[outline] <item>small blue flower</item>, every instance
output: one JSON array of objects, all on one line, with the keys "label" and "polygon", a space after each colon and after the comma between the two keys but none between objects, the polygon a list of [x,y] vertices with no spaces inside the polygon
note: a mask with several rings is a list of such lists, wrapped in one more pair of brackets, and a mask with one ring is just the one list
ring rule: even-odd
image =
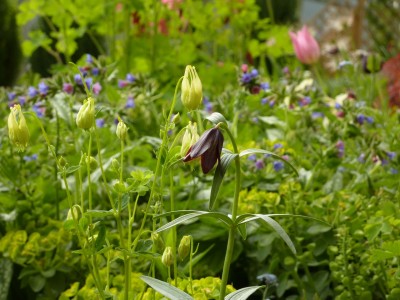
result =
[{"label": "small blue flower", "polygon": [[83,85],[82,79],[80,75],[81,74],[75,74],[74,76],[74,80],[76,84],[81,85]]},{"label": "small blue flower", "polygon": [[242,83],[247,84],[245,83],[249,83],[252,79],[252,77],[250,73],[247,73],[243,74],[241,79]]},{"label": "small blue flower", "polygon": [[272,109],[275,105],[275,101],[273,100],[272,100],[270,102],[269,100],[269,105]]},{"label": "small blue flower", "polygon": [[18,97],[19,101],[19,102],[21,106],[25,104],[26,102],[26,97],[24,96],[20,96]]},{"label": "small blue flower", "polygon": [[365,154],[363,153],[361,153],[357,160],[359,161],[357,162],[364,163],[365,163]]},{"label": "small blue flower", "polygon": [[130,73],[129,72],[126,76],[126,80],[130,83],[136,82],[134,81],[136,80],[135,76]]},{"label": "small blue flower", "polygon": [[302,107],[307,105],[311,103],[311,98],[306,96],[307,97],[303,97],[299,102],[299,106]]},{"label": "small blue flower", "polygon": [[270,87],[269,83],[265,82],[264,82],[260,84],[260,88],[265,91],[266,91],[270,89]]},{"label": "small blue flower", "polygon": [[390,168],[390,173],[394,175],[398,174],[400,172],[398,170],[394,168]]},{"label": "small blue flower", "polygon": [[118,80],[118,87],[121,88],[125,88],[128,84],[129,83],[125,80]]},{"label": "small blue flower", "polygon": [[38,92],[35,87],[31,86],[28,89],[28,96],[31,98],[36,97],[38,94]]},{"label": "small blue flower", "polygon": [[93,82],[93,78],[91,77],[87,77],[89,78],[85,78],[85,82],[88,89],[90,90]]},{"label": "small blue flower", "polygon": [[263,160],[262,159],[258,159],[255,163],[255,166],[257,170],[260,170],[264,168],[265,166],[265,164]]},{"label": "small blue flower", "polygon": [[268,158],[272,156],[271,154],[264,154],[264,158]]},{"label": "small blue flower", "polygon": [[249,155],[248,158],[249,161],[256,161],[257,158],[255,154],[251,154],[253,155]]},{"label": "small blue flower", "polygon": [[396,157],[396,153],[391,151],[386,152],[387,155],[390,160],[392,160]]},{"label": "small blue flower", "polygon": [[321,112],[313,112],[311,116],[312,120],[313,119],[323,118],[324,116],[325,115]]},{"label": "small blue flower", "polygon": [[49,87],[43,82],[40,82],[38,86],[39,91],[40,95],[44,96],[47,95],[48,91],[49,91]]},{"label": "small blue flower", "polygon": [[264,105],[268,103],[269,99],[269,98],[266,97],[261,99],[261,104]]},{"label": "small blue flower", "polygon": [[363,114],[359,114],[358,116],[357,114],[356,120],[358,124],[363,125],[365,121],[365,116]]},{"label": "small blue flower", "polygon": [[382,166],[387,165],[388,165],[388,160],[386,159],[381,159],[381,164]]},{"label": "small blue flower", "polygon": [[93,76],[95,76],[99,75],[100,71],[99,68],[95,67],[91,70]]},{"label": "small blue flower", "polygon": [[127,103],[126,101],[125,108],[135,108],[135,104],[133,96],[128,96]]},{"label": "small blue flower", "polygon": [[7,93],[8,97],[8,100],[11,101],[15,99],[16,95],[16,93],[14,92],[9,92]]},{"label": "small blue flower", "polygon": [[23,159],[28,162],[31,161],[36,161],[38,157],[38,154],[34,154],[30,156],[24,156]]},{"label": "small blue flower", "polygon": [[213,106],[211,102],[205,102],[204,105],[205,111],[209,113],[212,113],[213,111]]},{"label": "small blue flower", "polygon": [[339,166],[337,170],[337,171],[342,173],[346,171],[346,167],[345,169],[343,166]]},{"label": "small blue flower", "polygon": [[277,172],[281,171],[284,167],[284,166],[283,162],[279,161],[274,161],[273,163],[273,167],[276,172]]},{"label": "small blue flower", "polygon": [[336,110],[337,109],[341,109],[342,107],[342,105],[336,102],[335,105]]},{"label": "small blue flower", "polygon": [[100,118],[96,119],[96,126],[100,128],[103,128],[105,125],[105,120],[103,118]]},{"label": "small blue flower", "polygon": [[37,103],[32,106],[33,111],[36,113],[37,117],[42,118],[44,117],[46,109],[44,109],[46,108],[39,105],[41,104]]},{"label": "small blue flower", "polygon": [[93,63],[93,59],[91,55],[89,54],[87,54],[86,57],[86,61],[88,64],[92,64]]},{"label": "small blue flower", "polygon": [[258,117],[253,117],[252,120],[254,123],[258,123],[259,121]]},{"label": "small blue flower", "polygon": [[251,74],[251,77],[254,78],[258,76],[259,74],[258,70],[257,69],[253,69],[250,74]]},{"label": "small blue flower", "polygon": [[366,122],[369,124],[373,124],[374,122],[374,118],[372,117],[366,117]]},{"label": "small blue flower", "polygon": [[276,143],[275,145],[274,143],[273,149],[275,150],[283,148],[283,145],[280,143]]},{"label": "small blue flower", "polygon": [[87,68],[85,68],[79,67],[80,72],[81,72],[83,77],[86,77],[88,73],[87,70]]}]

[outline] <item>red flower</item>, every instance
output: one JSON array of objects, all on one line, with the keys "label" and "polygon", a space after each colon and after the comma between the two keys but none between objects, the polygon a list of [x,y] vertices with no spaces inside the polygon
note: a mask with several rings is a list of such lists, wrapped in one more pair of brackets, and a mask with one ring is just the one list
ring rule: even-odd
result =
[{"label": "red flower", "polygon": [[222,147],[224,139],[222,134],[219,129],[215,127],[206,131],[205,131],[198,141],[193,145],[190,148],[183,160],[184,162],[188,162],[197,158],[200,157],[201,161],[201,167],[204,174],[207,174],[214,166],[217,161],[220,162]]}]

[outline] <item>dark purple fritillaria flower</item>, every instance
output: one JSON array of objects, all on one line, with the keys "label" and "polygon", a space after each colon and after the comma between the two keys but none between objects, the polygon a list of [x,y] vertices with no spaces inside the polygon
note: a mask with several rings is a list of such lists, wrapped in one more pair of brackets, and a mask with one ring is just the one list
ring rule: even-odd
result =
[{"label": "dark purple fritillaria flower", "polygon": [[224,138],[219,128],[214,127],[204,132],[200,138],[195,144],[191,146],[188,152],[184,158],[182,162],[188,162],[197,158],[200,157],[201,161],[201,167],[204,174],[207,174],[214,166],[217,161],[220,162],[221,153],[224,140]]}]

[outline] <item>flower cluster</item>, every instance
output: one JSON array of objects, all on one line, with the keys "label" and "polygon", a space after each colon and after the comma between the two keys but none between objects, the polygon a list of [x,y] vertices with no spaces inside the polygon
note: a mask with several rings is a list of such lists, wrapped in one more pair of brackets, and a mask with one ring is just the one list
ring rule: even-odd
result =
[{"label": "flower cluster", "polygon": [[247,64],[243,64],[241,67],[240,82],[241,85],[248,91],[252,94],[258,94],[262,91],[268,91],[270,88],[269,83],[265,82],[260,82],[261,80],[259,73],[257,69],[252,69],[250,72]]}]

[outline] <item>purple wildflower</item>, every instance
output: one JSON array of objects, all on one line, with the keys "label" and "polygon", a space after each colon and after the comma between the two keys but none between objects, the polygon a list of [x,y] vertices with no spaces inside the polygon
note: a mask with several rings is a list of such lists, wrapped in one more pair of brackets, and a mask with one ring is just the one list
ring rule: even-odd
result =
[{"label": "purple wildflower", "polygon": [[342,105],[336,102],[335,105],[336,110],[337,109],[341,109],[342,107]]},{"label": "purple wildflower", "polygon": [[274,100],[271,100],[269,101],[269,105],[272,109],[275,105],[275,101]]},{"label": "purple wildflower", "polygon": [[253,155],[249,155],[248,158],[249,161],[256,161],[256,159],[257,159],[255,154],[251,154]]},{"label": "purple wildflower", "polygon": [[74,88],[72,84],[70,83],[63,83],[63,91],[68,94],[72,94],[74,90]]},{"label": "purple wildflower", "polygon": [[365,163],[365,154],[363,153],[361,153],[357,160],[358,160],[359,163]]},{"label": "purple wildflower", "polygon": [[44,117],[46,110],[46,108],[42,106],[41,107],[39,103],[37,103],[32,106],[33,111],[36,113],[37,117],[42,118]]},{"label": "purple wildflower", "polygon": [[103,128],[105,124],[105,120],[103,118],[100,118],[96,119],[96,126],[100,128]]},{"label": "purple wildflower", "polygon": [[381,161],[381,165],[384,165],[382,166],[387,165],[388,165],[388,160],[387,159],[383,159],[382,157]]},{"label": "purple wildflower", "polygon": [[311,116],[312,120],[313,119],[323,118],[324,116],[325,115],[321,112],[313,112]]},{"label": "purple wildflower", "polygon": [[38,94],[38,92],[35,87],[31,86],[28,89],[28,96],[31,98],[36,97]]},{"label": "purple wildflower", "polygon": [[335,146],[337,150],[338,153],[337,154],[339,158],[342,158],[344,155],[344,145],[343,141],[339,140],[336,144]]},{"label": "purple wildflower", "polygon": [[133,96],[128,96],[127,103],[126,101],[125,108],[135,108],[135,104]]},{"label": "purple wildflower", "polygon": [[93,63],[93,59],[91,55],[89,54],[87,54],[86,57],[86,61],[88,64],[92,64]]},{"label": "purple wildflower", "polygon": [[400,172],[398,170],[394,168],[390,168],[390,173],[394,175],[398,174]]},{"label": "purple wildflower", "polygon": [[253,69],[250,74],[251,74],[251,77],[254,78],[258,76],[259,74],[257,69]]},{"label": "purple wildflower", "polygon": [[15,99],[16,95],[16,93],[14,92],[9,92],[7,93],[8,97],[8,100],[11,101]]},{"label": "purple wildflower", "polygon": [[270,87],[269,83],[265,82],[264,82],[260,84],[261,89],[264,91],[266,91],[270,89]]},{"label": "purple wildflower", "polygon": [[284,167],[284,166],[283,162],[279,161],[274,161],[273,163],[273,167],[276,172],[277,172],[281,171]]},{"label": "purple wildflower", "polygon": [[373,124],[374,122],[374,118],[372,117],[366,117],[366,122],[369,124]]},{"label": "purple wildflower", "polygon": [[28,162],[31,161],[36,161],[38,157],[38,154],[33,154],[30,156],[24,156],[23,159]]},{"label": "purple wildflower", "polygon": [[274,143],[273,149],[275,150],[283,148],[283,145],[280,143],[276,143],[275,145]]},{"label": "purple wildflower", "polygon": [[392,160],[396,157],[396,153],[391,151],[387,151],[389,152],[386,152],[386,154],[390,160]]},{"label": "purple wildflower", "polygon": [[102,88],[101,84],[98,82],[96,82],[93,86],[93,92],[96,96],[97,95],[101,92]]},{"label": "purple wildflower", "polygon": [[311,103],[311,98],[306,96],[307,97],[303,97],[301,100],[300,98],[299,105],[301,107],[305,106]]},{"label": "purple wildflower", "polygon": [[95,76],[99,75],[100,71],[99,68],[95,67],[91,70],[93,76]]},{"label": "purple wildflower", "polygon": [[357,114],[356,120],[358,124],[363,125],[365,120],[365,116],[363,114],[359,114],[358,116]]},{"label": "purple wildflower", "polygon": [[87,68],[79,67],[80,72],[82,73],[83,77],[86,77],[88,73],[87,70]]},{"label": "purple wildflower", "polygon": [[124,80],[118,80],[118,87],[120,88],[124,88],[128,85],[128,81]]},{"label": "purple wildflower", "polygon": [[47,95],[48,91],[49,91],[49,87],[43,82],[40,82],[38,86],[38,89],[41,96],[43,96]]},{"label": "purple wildflower", "polygon": [[249,83],[251,81],[252,77],[250,73],[245,73],[244,75],[243,73],[241,80],[243,84]]},{"label": "purple wildflower", "polygon": [[25,104],[26,102],[26,97],[24,96],[19,96],[18,99],[21,106]]},{"label": "purple wildflower", "polygon": [[136,80],[135,76],[130,73],[129,72],[126,76],[126,80],[130,83],[136,82],[134,81]]},{"label": "purple wildflower", "polygon": [[255,163],[255,166],[257,170],[260,170],[264,168],[265,166],[265,164],[263,160],[262,159],[258,159]]},{"label": "purple wildflower", "polygon": [[259,121],[258,117],[253,117],[252,120],[254,123],[258,123]]},{"label": "purple wildflower", "polygon": [[269,98],[266,97],[261,99],[261,104],[264,105],[268,103],[269,99]]},{"label": "purple wildflower", "polygon": [[93,82],[93,78],[89,77],[87,78],[85,78],[85,82],[88,89],[90,90]]},{"label": "purple wildflower", "polygon": [[74,80],[76,84],[81,85],[83,85],[82,79],[80,75],[81,74],[75,74],[74,76]]}]

